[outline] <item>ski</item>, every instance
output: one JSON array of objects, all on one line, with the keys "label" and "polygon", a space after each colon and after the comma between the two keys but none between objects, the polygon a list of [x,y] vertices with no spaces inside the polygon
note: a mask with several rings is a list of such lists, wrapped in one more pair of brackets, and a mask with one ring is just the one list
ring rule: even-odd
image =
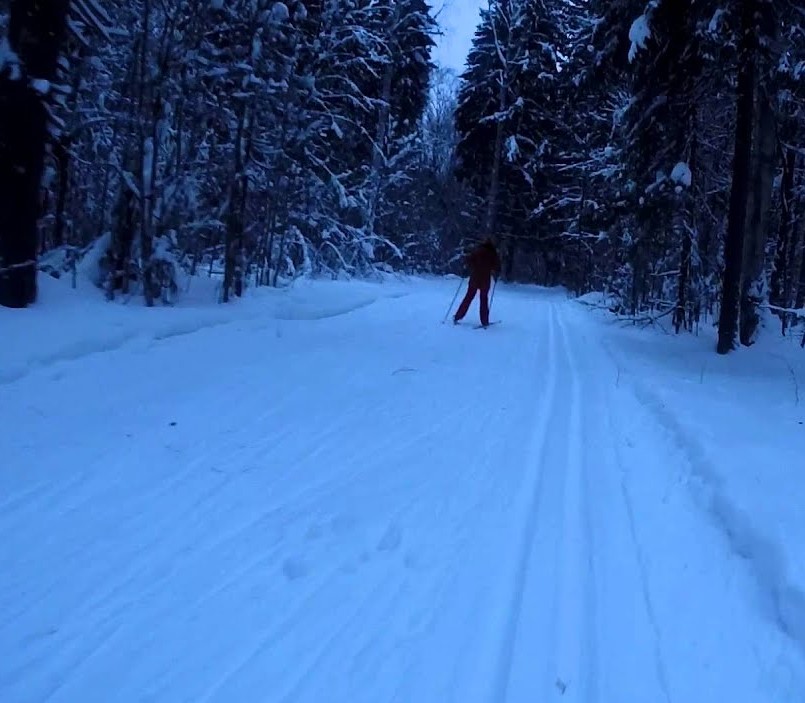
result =
[{"label": "ski", "polygon": [[[488,326],[492,326],[497,324],[501,324],[502,320],[498,320],[496,321],[490,322]],[[485,328],[480,324],[475,324],[477,325],[473,325],[473,329],[480,329]],[[460,321],[458,322],[454,322],[453,325],[456,326],[465,326]]]}]

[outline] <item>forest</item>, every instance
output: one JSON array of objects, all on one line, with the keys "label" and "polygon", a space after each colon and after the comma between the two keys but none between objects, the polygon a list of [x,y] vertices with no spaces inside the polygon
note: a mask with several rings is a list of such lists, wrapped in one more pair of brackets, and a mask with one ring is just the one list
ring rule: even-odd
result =
[{"label": "forest", "polygon": [[439,32],[438,7],[416,0],[11,0],[0,22],[0,304],[23,309],[37,300],[37,276],[74,277],[78,262],[91,256],[100,297],[138,296],[148,306],[173,303],[186,276],[218,276],[223,304],[254,286],[282,286],[300,276],[369,277],[384,274],[463,274],[462,254],[470,244],[490,236],[501,248],[505,281],[565,286],[576,295],[597,291],[612,313],[645,325],[666,318],[678,333],[717,324],[719,354],[753,342],[768,319],[789,335],[805,323],[805,8],[795,0],[491,0],[482,11],[465,70],[459,77],[435,65],[431,52]]}]

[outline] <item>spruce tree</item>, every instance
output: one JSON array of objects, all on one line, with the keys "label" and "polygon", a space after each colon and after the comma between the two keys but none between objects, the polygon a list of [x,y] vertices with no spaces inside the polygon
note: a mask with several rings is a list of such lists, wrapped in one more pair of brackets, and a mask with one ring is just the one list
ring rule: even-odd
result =
[{"label": "spruce tree", "polygon": [[538,242],[545,234],[540,228],[561,196],[557,189],[556,164],[557,147],[564,129],[558,95],[559,68],[564,30],[561,20],[564,16],[558,4],[544,0],[500,0],[491,3],[482,14],[462,80],[456,122],[459,139],[457,151],[457,174],[485,199],[484,234],[502,240],[505,248],[505,274],[513,273],[519,250],[533,258]]}]

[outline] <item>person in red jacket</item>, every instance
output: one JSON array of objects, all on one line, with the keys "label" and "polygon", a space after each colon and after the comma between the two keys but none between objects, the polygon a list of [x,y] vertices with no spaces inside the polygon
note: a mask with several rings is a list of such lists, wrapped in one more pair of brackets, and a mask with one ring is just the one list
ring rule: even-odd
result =
[{"label": "person in red jacket", "polygon": [[494,244],[491,239],[487,239],[465,257],[470,271],[468,290],[453,319],[456,324],[465,317],[476,294],[480,292],[480,318],[482,326],[487,327],[489,323],[489,301],[488,297],[492,276],[496,281],[500,271],[500,259]]}]

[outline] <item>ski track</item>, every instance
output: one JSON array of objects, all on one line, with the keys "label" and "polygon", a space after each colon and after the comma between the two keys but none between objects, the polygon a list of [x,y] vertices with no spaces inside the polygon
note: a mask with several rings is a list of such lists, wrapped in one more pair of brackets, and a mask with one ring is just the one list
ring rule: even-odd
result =
[{"label": "ski track", "polygon": [[[563,317],[562,322],[567,347],[573,358],[578,402],[583,403],[582,426],[585,430],[585,450],[583,496],[585,506],[583,526],[587,550],[586,578],[588,585],[588,633],[586,641],[590,658],[588,701],[608,701],[617,692],[625,678],[638,667],[655,672],[655,676],[647,675],[626,700],[670,701],[660,633],[653,610],[646,572],[645,557],[638,540],[628,484],[628,468],[621,451],[622,431],[619,425],[619,413],[595,356],[600,351],[584,330],[576,328],[571,336],[567,319]],[[612,647],[605,644],[615,627],[628,634],[621,646],[629,653],[629,660],[612,653]],[[642,607],[634,607],[637,593],[642,596]],[[603,604],[599,602],[604,592],[611,595]],[[576,341],[575,347],[571,346],[570,338]]]},{"label": "ski track", "polygon": [[541,460],[548,441],[549,424],[555,402],[557,388],[555,334],[554,326],[550,317],[546,337],[547,356],[546,371],[547,387],[543,393],[536,421],[536,425],[526,459],[529,472],[523,494],[525,502],[516,510],[523,525],[519,538],[520,542],[514,564],[514,572],[506,577],[506,581],[512,584],[513,588],[510,601],[506,605],[502,615],[506,620],[500,651],[496,687],[489,699],[503,703],[507,700],[512,677],[514,651],[524,616],[523,605],[530,567],[534,564],[531,553],[540,518],[541,497],[546,470]]},{"label": "ski track", "polygon": [[[10,434],[0,436],[0,450],[31,470],[18,486],[0,472],[0,699],[12,703],[174,700],[366,703],[636,703],[692,700],[679,680],[697,665],[668,661],[671,644],[687,641],[669,618],[668,591],[657,591],[657,573],[672,573],[677,561],[651,549],[659,528],[638,524],[645,497],[634,486],[642,466],[628,453],[630,431],[613,386],[601,373],[602,345],[590,337],[592,329],[555,294],[526,295],[502,289],[496,301],[510,321],[483,335],[468,335],[438,322],[414,344],[441,288],[353,307],[337,319],[324,315],[278,329],[276,319],[259,318],[153,337],[162,341],[143,356],[126,346],[71,360],[39,411],[25,416],[32,433],[53,433],[53,446],[25,445]],[[163,392],[156,369],[196,353],[201,338],[213,344],[223,329],[230,337],[209,353],[249,346],[221,377],[194,383],[193,369],[177,368],[175,386]],[[78,424],[108,412],[106,430],[118,442],[131,435],[133,443],[111,448],[59,425],[71,412],[59,393],[71,399],[86,389]],[[112,413],[117,364],[135,363],[142,363],[142,387],[120,387],[122,401],[137,414]],[[39,372],[0,380],[22,399],[35,392]],[[291,348],[279,380],[263,359]],[[76,458],[52,474],[40,467],[72,449]],[[683,588],[696,591],[707,574],[693,574]],[[713,603],[714,617],[733,617],[734,609]],[[703,563],[714,558],[709,542],[696,557]]]},{"label": "ski track", "polygon": [[[648,578],[647,559],[639,539],[632,496],[630,492],[626,475],[627,471],[620,445],[615,444],[615,458],[621,476],[619,483],[628,524],[628,535],[636,562],[636,568],[639,591],[642,597],[646,617],[649,623],[653,638],[651,645],[657,679],[664,699],[667,703],[671,703],[671,695],[662,650],[662,635],[652,600]],[[608,402],[608,427],[612,436],[617,436],[619,431],[615,426],[613,409]]]},{"label": "ski track", "polygon": [[570,701],[592,701],[587,689],[595,680],[590,674],[594,666],[591,660],[595,652],[585,651],[594,644],[591,634],[592,618],[592,595],[594,582],[589,571],[589,545],[584,530],[589,508],[583,497],[585,479],[583,449],[585,445],[581,416],[583,402],[579,375],[565,327],[554,311],[554,324],[559,326],[562,339],[563,359],[567,365],[570,382],[569,404],[565,437],[567,457],[564,475],[564,496],[561,550],[562,575],[556,581],[558,603],[554,653],[555,661],[553,669],[556,673],[556,687]]},{"label": "ski track", "polygon": [[[550,700],[558,696],[571,701],[592,701],[588,688],[594,665],[594,643],[591,635],[593,582],[590,578],[589,541],[589,517],[585,500],[581,386],[565,328],[552,303],[547,314],[547,388],[543,394],[526,462],[530,472],[527,502],[519,510],[523,526],[513,575],[508,579],[514,585],[502,644],[497,684],[490,700],[503,702],[511,700]],[[557,390],[560,381],[570,382],[569,392]]]}]

